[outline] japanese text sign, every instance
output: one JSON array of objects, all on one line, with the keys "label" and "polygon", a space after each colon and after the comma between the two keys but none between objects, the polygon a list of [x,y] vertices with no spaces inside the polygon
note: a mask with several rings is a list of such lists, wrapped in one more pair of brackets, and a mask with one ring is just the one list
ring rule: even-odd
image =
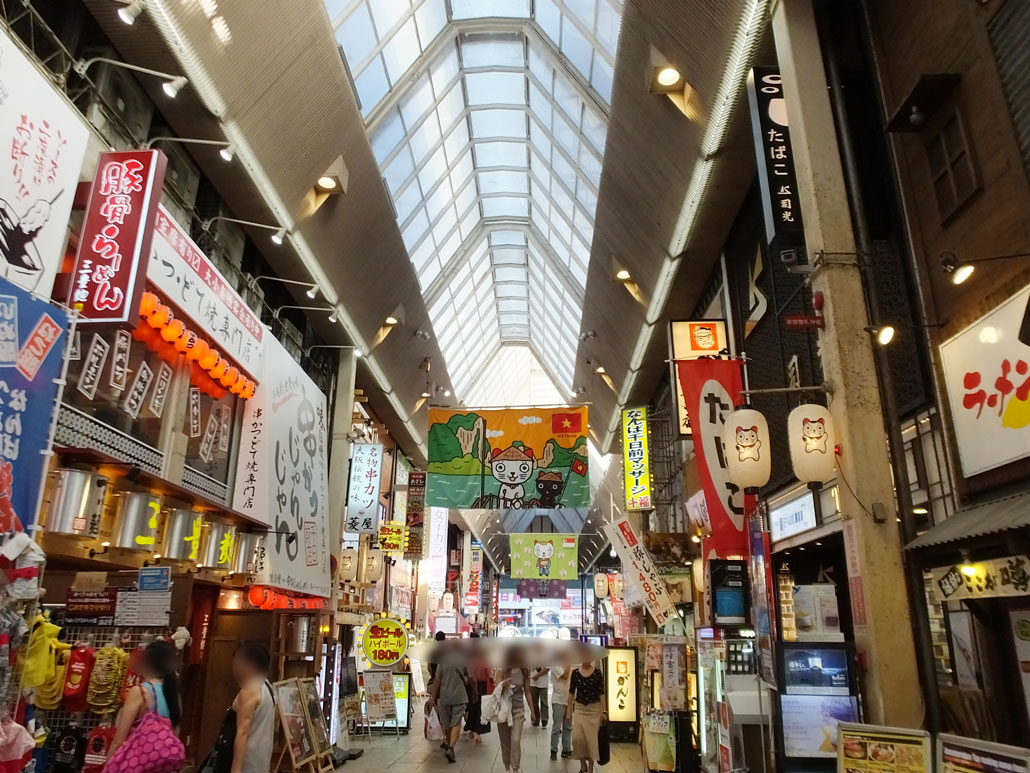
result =
[{"label": "japanese text sign", "polygon": [[147,272],[155,219],[165,175],[166,161],[164,154],[157,150],[105,152],[100,155],[97,170],[86,208],[72,279],[70,306],[79,311],[83,322],[112,323],[135,321]]},{"label": "japanese text sign", "polygon": [[414,471],[409,474],[406,507],[406,522],[409,527],[422,526],[424,519],[426,484],[426,473],[422,471]]},{"label": "japanese text sign", "polygon": [[652,497],[652,481],[649,463],[649,432],[646,407],[626,408],[622,413],[624,478],[625,498],[627,510],[648,510],[653,508]]},{"label": "japanese text sign", "polygon": [[345,523],[345,531],[356,533],[373,533],[377,530],[379,521],[379,502],[383,456],[383,446],[379,444],[355,444],[352,448],[352,454]]},{"label": "japanese text sign", "polygon": [[662,626],[677,614],[670,599],[664,580],[659,574],[639,535],[634,530],[628,518],[623,517],[604,527],[605,532],[623,563],[625,581],[633,584],[641,590],[645,606],[658,626]]},{"label": "japanese text sign", "polygon": [[367,663],[374,667],[386,667],[394,665],[404,657],[407,651],[409,643],[408,631],[403,623],[390,617],[372,621],[365,629],[361,638],[362,654]]},{"label": "japanese text sign", "polygon": [[1030,595],[1030,559],[1025,554],[1007,557],[936,569],[932,572],[935,585],[940,592],[939,599],[950,601],[1009,596],[1023,596]]},{"label": "japanese text sign", "polygon": [[940,345],[940,356],[962,472],[968,477],[1026,457],[1030,454],[1030,347],[1019,340],[1017,335],[1030,301],[1029,285],[958,334]]},{"label": "japanese text sign", "polygon": [[669,321],[669,353],[673,368],[672,379],[676,386],[678,431],[681,436],[689,436],[691,432],[690,420],[681,386],[675,372],[675,363],[680,360],[694,359],[705,356],[717,356],[721,351],[728,350],[726,323],[724,319],[702,319],[696,320]]},{"label": "japanese text sign", "polygon": [[6,31],[0,30],[0,149],[5,159],[0,175],[0,256],[3,260],[2,273],[15,284],[46,298],[50,296],[66,248],[68,223],[90,130],[73,106],[23,52]]},{"label": "japanese text sign", "polygon": [[47,459],[43,454],[50,448],[50,431],[62,366],[64,348],[67,340],[68,316],[63,310],[37,299],[11,282],[0,278],[0,532],[23,529],[32,532],[41,502],[43,480],[46,473]]},{"label": "japanese text sign", "polygon": [[385,552],[399,555],[403,552],[405,543],[405,524],[401,521],[384,521],[379,525],[378,542],[379,548]]},{"label": "japanese text sign", "polygon": [[785,246],[802,244],[804,235],[785,99],[779,69],[772,67],[760,67],[752,70],[748,86],[761,194],[768,242],[773,246]]},{"label": "japanese text sign", "polygon": [[162,205],[156,214],[151,259],[147,269],[147,278],[164,296],[178,307],[213,344],[256,379],[265,331],[261,321],[201,251],[178,222]]},{"label": "japanese text sign", "polygon": [[329,595],[327,424],[326,398],[284,347],[273,336],[265,336],[259,387],[252,398],[245,403],[233,501],[234,508],[246,516],[269,527],[270,531],[255,559],[258,582],[292,591],[324,597]]},{"label": "japanese text sign", "polygon": [[449,513],[446,508],[432,507],[429,512],[428,569],[426,573],[427,583],[430,592],[443,593],[447,585],[447,538]]}]

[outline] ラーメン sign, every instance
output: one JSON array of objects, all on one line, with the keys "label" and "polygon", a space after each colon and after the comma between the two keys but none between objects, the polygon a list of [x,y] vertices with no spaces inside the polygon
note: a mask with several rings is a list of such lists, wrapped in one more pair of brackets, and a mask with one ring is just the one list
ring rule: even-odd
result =
[{"label": "\u30e9\u30fc\u30e1\u30f3 sign", "polygon": [[373,667],[383,668],[391,666],[402,660],[406,655],[409,644],[409,632],[404,623],[391,618],[382,618],[369,623],[363,631],[361,637],[361,646],[363,659]]},{"label": "\u30e9\u30fc\u30e1\u30f3 sign", "polygon": [[649,462],[649,433],[646,407],[627,408],[622,412],[625,501],[628,510],[648,510],[653,508],[652,499],[652,483]]}]

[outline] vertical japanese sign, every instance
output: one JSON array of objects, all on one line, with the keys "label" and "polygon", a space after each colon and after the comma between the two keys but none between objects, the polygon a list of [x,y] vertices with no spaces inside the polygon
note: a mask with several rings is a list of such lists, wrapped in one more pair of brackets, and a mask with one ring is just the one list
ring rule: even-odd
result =
[{"label": "vertical japanese sign", "polygon": [[676,385],[677,415],[678,432],[682,436],[689,436],[691,432],[690,420],[681,386],[675,372],[675,363],[680,360],[693,359],[704,356],[718,356],[721,351],[729,350],[725,319],[703,319],[696,320],[670,321],[668,334],[669,354],[673,371],[672,380]]},{"label": "vertical japanese sign", "polygon": [[630,510],[646,510],[653,509],[652,498],[652,482],[649,464],[649,431],[646,407],[626,408],[622,413],[623,442],[624,483],[626,507]]},{"label": "vertical japanese sign", "polygon": [[641,590],[645,606],[658,626],[662,626],[677,613],[671,601],[664,581],[658,572],[640,537],[633,528],[628,518],[623,517],[604,527],[605,532],[623,563],[625,583],[632,583]]},{"label": "vertical japanese sign", "polygon": [[68,318],[64,311],[34,298],[15,284],[0,278],[0,533],[16,530],[33,531],[40,505],[42,486],[48,459],[42,454],[49,449],[52,420],[58,388],[56,381],[61,375],[63,349],[66,341]]},{"label": "vertical japanese sign", "polygon": [[427,583],[430,592],[443,593],[446,588],[447,564],[447,550],[448,512],[447,508],[433,507],[429,513],[429,539]]},{"label": "vertical japanese sign", "polygon": [[725,416],[743,402],[741,368],[739,361],[727,359],[696,359],[677,363],[679,377],[693,425],[693,441],[712,534],[704,540],[703,556],[724,558],[741,557],[748,555],[748,538],[745,526],[746,499],[754,500],[729,480],[722,435]]},{"label": "vertical japanese sign", "polygon": [[748,518],[750,548],[749,565],[752,610],[757,642],[759,674],[770,684],[775,684],[775,650],[776,634],[775,605],[773,599],[773,585],[770,538],[769,531],[764,531],[760,511],[751,511]]},{"label": "vertical japanese sign", "polygon": [[759,67],[753,69],[749,79],[748,90],[759,175],[760,188],[768,242],[774,248],[804,244],[804,233],[788,121],[781,76],[776,67]]},{"label": "vertical japanese sign", "polygon": [[125,322],[135,318],[146,277],[155,219],[165,175],[166,161],[164,154],[156,150],[106,152],[100,154],[97,170],[87,204],[72,279],[70,305],[79,312],[84,322],[111,323]]},{"label": "vertical japanese sign", "polygon": [[[286,349],[273,336],[265,336],[260,386],[245,404],[233,502],[234,508],[251,519],[267,525],[270,531],[264,542],[263,564],[257,573],[259,583],[321,597],[330,596],[328,520],[327,414],[326,398]],[[213,444],[221,424],[216,419],[210,431]]]},{"label": "vertical japanese sign", "polygon": [[383,455],[383,446],[379,444],[354,444],[352,448],[352,454],[345,523],[345,531],[355,533],[373,533],[377,530],[379,522],[379,502]]},{"label": "vertical japanese sign", "polygon": [[421,527],[424,520],[426,477],[426,473],[422,471],[412,471],[408,477],[408,484],[406,510],[406,522],[409,527]]},{"label": "vertical japanese sign", "polygon": [[0,172],[0,271],[14,284],[48,298],[65,252],[68,221],[90,131],[75,109],[22,51],[5,31],[0,30],[0,149],[6,160]]}]

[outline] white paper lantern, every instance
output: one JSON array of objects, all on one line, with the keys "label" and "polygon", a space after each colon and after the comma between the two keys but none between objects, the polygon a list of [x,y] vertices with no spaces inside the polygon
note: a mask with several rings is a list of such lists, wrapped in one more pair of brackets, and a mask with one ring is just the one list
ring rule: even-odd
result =
[{"label": "white paper lantern", "polygon": [[369,549],[367,553],[366,563],[365,582],[371,583],[378,582],[381,578],[383,574],[384,560],[385,555],[383,550],[377,549]]},{"label": "white paper lantern", "polygon": [[441,613],[451,613],[454,609],[454,595],[449,592],[443,594],[441,602]]},{"label": "white paper lantern", "polygon": [[817,404],[804,404],[792,410],[788,417],[787,426],[791,459],[794,472],[799,481],[810,483],[822,483],[833,478],[835,470],[835,450],[836,440],[833,420],[827,408]]},{"label": "white paper lantern", "polygon": [[358,563],[358,553],[356,549],[350,548],[346,548],[341,551],[340,559],[339,578],[341,582],[352,582],[356,580]]},{"label": "white paper lantern", "polygon": [[603,573],[596,573],[594,576],[594,588],[595,598],[599,600],[607,597],[609,580],[607,575]]},{"label": "white paper lantern", "polygon": [[768,482],[771,470],[769,434],[766,419],[759,411],[750,408],[736,409],[727,415],[723,429],[723,440],[728,479],[741,488],[760,488]]},{"label": "white paper lantern", "polygon": [[622,601],[624,593],[624,580],[621,572],[615,574],[614,578],[610,584],[610,592],[612,597]]}]

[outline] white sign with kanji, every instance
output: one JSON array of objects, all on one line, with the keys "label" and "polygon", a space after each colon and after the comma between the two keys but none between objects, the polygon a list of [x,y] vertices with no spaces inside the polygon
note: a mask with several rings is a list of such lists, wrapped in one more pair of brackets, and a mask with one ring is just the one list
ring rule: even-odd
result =
[{"label": "white sign with kanji", "polygon": [[1030,310],[1030,286],[1029,285],[939,347],[962,472],[966,477],[1030,456],[1030,345],[1019,340],[1018,335]]},{"label": "white sign with kanji", "polygon": [[345,521],[345,531],[353,533],[375,533],[379,525],[379,500],[382,472],[383,448],[382,444],[355,444],[352,448],[352,453],[347,505]]},{"label": "white sign with kanji", "polygon": [[604,527],[605,532],[619,556],[623,564],[625,582],[635,585],[642,593],[644,605],[658,626],[662,626],[676,615],[675,606],[671,601],[663,578],[658,573],[653,562],[640,537],[633,528],[628,518],[624,517]]}]

